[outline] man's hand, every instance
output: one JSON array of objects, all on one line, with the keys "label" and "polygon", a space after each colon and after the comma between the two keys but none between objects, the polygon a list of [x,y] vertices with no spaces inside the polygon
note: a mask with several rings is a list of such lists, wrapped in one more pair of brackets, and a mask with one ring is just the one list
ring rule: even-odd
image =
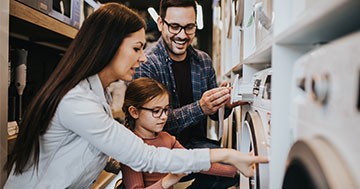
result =
[{"label": "man's hand", "polygon": [[[244,101],[239,101],[231,103],[231,98],[226,102],[225,106],[230,109],[240,105],[245,105],[249,104],[248,102]],[[230,96],[231,94],[232,87],[229,87],[230,85],[230,83],[228,82],[224,82],[219,85],[222,87],[227,87],[229,88],[230,91]]]},{"label": "man's hand", "polygon": [[240,105],[246,105],[250,103],[246,101],[239,101],[231,103],[230,99],[226,104],[225,106],[230,109]]},{"label": "man's hand", "polygon": [[207,91],[203,94],[199,102],[200,104],[200,106],[203,111],[205,115],[211,115],[217,112],[218,109],[223,106],[227,103],[230,102],[230,96],[231,98],[230,92],[230,88],[228,87],[217,87],[219,88],[214,88]]}]

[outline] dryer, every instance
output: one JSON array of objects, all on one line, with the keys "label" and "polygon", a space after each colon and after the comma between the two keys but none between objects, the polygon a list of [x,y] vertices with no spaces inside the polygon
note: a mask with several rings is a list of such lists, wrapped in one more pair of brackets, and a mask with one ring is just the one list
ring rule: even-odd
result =
[{"label": "dryer", "polygon": [[360,144],[358,139],[360,136],[360,60],[359,56],[360,52],[360,31],[317,48],[299,59],[294,66],[293,89],[292,91],[293,101],[291,105],[294,111],[291,114],[294,132],[294,142],[289,153],[287,161],[287,166],[283,183],[283,188],[295,189],[299,188],[314,189],[330,188],[331,189],[343,188],[350,189],[360,188]]},{"label": "dryer", "polygon": [[[252,151],[256,155],[269,156],[270,144],[270,130],[271,122],[270,124],[271,114],[271,80],[272,72],[271,67],[258,72],[254,74],[252,81],[253,87],[252,86],[253,101],[247,106],[243,106],[242,121],[241,131],[239,133],[239,150],[246,153]],[[269,180],[269,164],[261,164],[256,167],[256,169],[254,177],[247,178],[242,176],[240,178],[240,189],[247,188],[268,188]]]}]

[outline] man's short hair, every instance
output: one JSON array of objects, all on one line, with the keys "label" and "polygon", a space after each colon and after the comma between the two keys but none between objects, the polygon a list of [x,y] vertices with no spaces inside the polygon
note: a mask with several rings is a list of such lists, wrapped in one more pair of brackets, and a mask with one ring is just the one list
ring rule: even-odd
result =
[{"label": "man's short hair", "polygon": [[195,14],[197,14],[196,3],[196,1],[194,0],[161,0],[160,3],[160,16],[163,20],[165,18],[167,9],[170,7],[193,7],[195,12]]}]

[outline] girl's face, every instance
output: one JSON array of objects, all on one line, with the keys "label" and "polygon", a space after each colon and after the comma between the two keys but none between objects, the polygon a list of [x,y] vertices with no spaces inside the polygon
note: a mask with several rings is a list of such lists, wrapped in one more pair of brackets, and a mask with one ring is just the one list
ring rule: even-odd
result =
[{"label": "girl's face", "polygon": [[99,74],[103,84],[105,88],[112,82],[118,80],[131,81],[133,76],[135,73],[135,68],[139,67],[140,63],[147,61],[143,51],[143,48],[145,44],[145,32],[144,27],[138,31],[131,34],[123,40],[115,55],[111,61]]},{"label": "girl's face", "polygon": [[168,117],[166,112],[164,111],[168,110],[169,106],[169,95],[165,94],[156,97],[147,103],[145,104],[140,108],[136,110],[137,115],[132,117],[136,118],[135,119],[135,132],[144,138],[151,138],[155,137],[156,133],[162,131]]}]

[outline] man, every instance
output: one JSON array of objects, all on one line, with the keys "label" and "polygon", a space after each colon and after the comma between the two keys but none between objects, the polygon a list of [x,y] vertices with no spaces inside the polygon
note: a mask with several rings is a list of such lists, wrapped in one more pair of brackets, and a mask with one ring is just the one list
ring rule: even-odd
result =
[{"label": "man", "polygon": [[[147,61],[136,70],[135,78],[142,77],[148,77],[156,79],[167,87],[171,94],[171,106],[173,109],[169,117],[167,124],[164,129],[177,138],[184,147],[189,148],[220,148],[219,141],[213,141],[206,138],[207,115],[216,121],[217,117],[217,112],[219,108],[225,105],[229,108],[242,103],[230,104],[230,88],[226,87],[217,87],[215,71],[212,65],[212,61],[208,54],[199,50],[193,48],[191,44],[195,36],[196,28],[196,2],[193,0],[160,0],[160,15],[157,21],[158,28],[161,33],[161,36],[156,45],[146,51]],[[237,183],[238,178],[231,179],[223,177],[195,174],[195,179],[190,188],[217,188],[215,189],[227,188]],[[226,109],[226,116],[230,115],[231,109]]]}]

